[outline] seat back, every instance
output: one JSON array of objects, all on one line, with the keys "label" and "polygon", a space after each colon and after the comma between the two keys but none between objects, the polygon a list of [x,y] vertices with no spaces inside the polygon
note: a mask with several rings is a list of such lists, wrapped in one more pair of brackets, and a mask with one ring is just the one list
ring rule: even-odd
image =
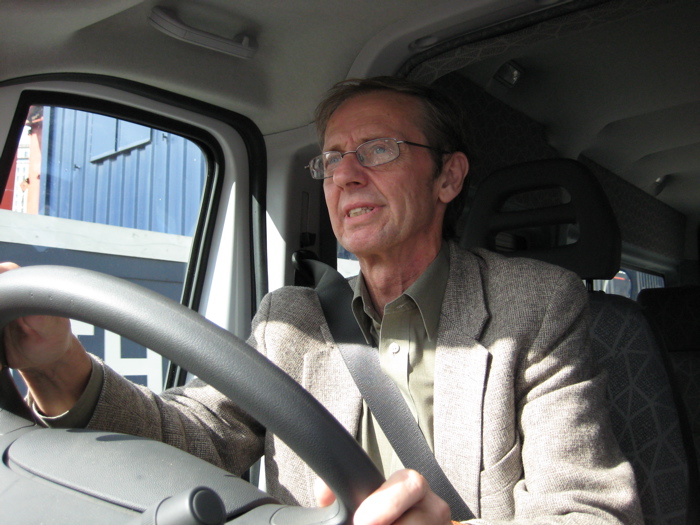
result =
[{"label": "seat back", "polygon": [[[620,266],[620,233],[613,212],[599,183],[586,167],[576,161],[561,159],[550,159],[517,165],[494,172],[475,189],[460,242],[463,247],[486,247],[509,256],[526,256],[559,265],[576,272],[583,280],[614,278]],[[590,292],[591,325],[591,349],[595,362],[609,372],[607,392],[613,428],[621,448],[634,469],[646,524],[692,523],[689,508],[696,495],[690,496],[688,462],[679,417],[660,348],[639,306],[632,300],[599,292]]]},{"label": "seat back", "polygon": [[621,449],[633,466],[646,524],[694,524],[698,522],[690,518],[692,505],[696,507],[697,496],[690,481],[690,462],[679,412],[662,351],[638,304],[630,299],[602,292],[590,292],[589,297],[591,316],[591,351],[596,362],[608,371],[608,394],[613,429]]},{"label": "seat back", "polygon": [[472,200],[459,244],[467,248],[477,246],[499,251],[511,256],[523,256],[542,260],[562,266],[590,279],[605,279],[615,275],[619,269],[621,253],[621,237],[614,213],[604,192],[594,175],[581,163],[567,159],[548,159],[515,165],[494,172],[480,183]]},{"label": "seat back", "polygon": [[688,426],[687,430],[692,436],[696,461],[695,476],[700,472],[700,285],[687,285],[675,287],[641,290],[637,300],[665,350],[679,401],[687,416]]}]

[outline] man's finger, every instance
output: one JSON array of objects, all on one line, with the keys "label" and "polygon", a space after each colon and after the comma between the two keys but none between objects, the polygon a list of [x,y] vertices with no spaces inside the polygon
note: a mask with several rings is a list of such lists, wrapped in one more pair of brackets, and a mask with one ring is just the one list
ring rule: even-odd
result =
[{"label": "man's finger", "polygon": [[314,493],[317,505],[320,507],[325,507],[331,505],[336,499],[334,494],[321,478],[317,478],[314,484]]},{"label": "man's finger", "polygon": [[427,525],[446,525],[450,523],[450,514],[448,505],[432,492],[426,480],[418,472],[411,470],[402,470],[395,473],[376,491],[361,504],[355,515],[354,525],[389,525],[395,523],[423,523]]}]

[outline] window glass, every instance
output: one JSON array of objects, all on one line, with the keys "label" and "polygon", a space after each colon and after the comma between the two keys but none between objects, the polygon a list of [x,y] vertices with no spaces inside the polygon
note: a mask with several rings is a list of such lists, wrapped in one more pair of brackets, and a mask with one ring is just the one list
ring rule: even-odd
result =
[{"label": "window glass", "polygon": [[[0,207],[0,247],[2,258],[25,266],[39,264],[57,264],[93,269],[132,281],[179,301],[181,296],[208,169],[206,155],[195,143],[176,134],[120,119],[79,110],[53,106],[32,106],[28,112]],[[103,359],[119,373],[158,392],[162,389],[168,362],[155,353],[105,330],[73,321],[73,329],[88,350]]]},{"label": "window glass", "polygon": [[621,269],[613,279],[609,280],[594,280],[594,290],[623,296],[635,300],[642,289],[651,288],[661,288],[665,286],[663,277],[649,273],[630,269]]},{"label": "window glass", "polygon": [[337,247],[337,270],[345,277],[351,277],[360,274],[360,267],[359,262],[356,256],[345,249],[338,242]]}]

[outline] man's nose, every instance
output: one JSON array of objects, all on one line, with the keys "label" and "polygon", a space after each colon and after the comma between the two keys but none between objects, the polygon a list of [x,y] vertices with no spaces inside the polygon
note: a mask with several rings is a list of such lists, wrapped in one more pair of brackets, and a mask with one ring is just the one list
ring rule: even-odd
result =
[{"label": "man's nose", "polygon": [[350,152],[342,157],[341,161],[336,166],[332,178],[333,183],[341,187],[356,184],[362,185],[366,183],[367,174],[366,173],[366,168],[360,164],[356,153]]}]

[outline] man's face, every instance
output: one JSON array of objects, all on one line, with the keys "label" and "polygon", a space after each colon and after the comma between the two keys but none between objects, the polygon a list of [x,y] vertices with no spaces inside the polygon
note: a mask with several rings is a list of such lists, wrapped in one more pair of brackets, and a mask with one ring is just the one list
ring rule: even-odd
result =
[{"label": "man's face", "polygon": [[[439,189],[441,178],[434,178],[435,165],[430,150],[401,143],[399,158],[387,164],[369,168],[361,166],[354,154],[346,155],[336,168],[333,177],[324,181],[325,196],[334,232],[340,243],[359,258],[386,257],[412,258],[417,252],[436,249],[440,247],[442,219],[446,203],[442,202]],[[378,138],[391,138],[427,144],[427,140],[417,124],[421,121],[421,102],[412,96],[387,92],[377,92],[357,96],[345,102],[334,112],[327,125],[323,149],[344,152],[353,150],[366,141]]]}]

